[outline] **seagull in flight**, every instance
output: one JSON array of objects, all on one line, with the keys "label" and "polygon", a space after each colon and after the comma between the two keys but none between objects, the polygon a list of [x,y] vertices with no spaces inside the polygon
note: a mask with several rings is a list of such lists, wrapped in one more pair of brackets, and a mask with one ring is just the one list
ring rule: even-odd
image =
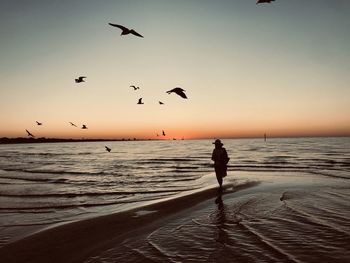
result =
[{"label": "seagull in flight", "polygon": [[75,79],[75,83],[78,83],[85,82],[84,78],[88,78],[84,76],[80,76],[79,78]]},{"label": "seagull in flight", "polygon": [[145,104],[142,102],[142,98],[139,99],[137,104]]},{"label": "seagull in flight", "polygon": [[88,129],[86,125],[83,124],[81,129]]},{"label": "seagull in flight", "polygon": [[167,135],[165,133],[163,129],[162,131],[162,135],[165,136]]},{"label": "seagull in flight", "polygon": [[26,129],[26,131],[28,135],[28,136],[32,137],[36,137],[35,136]]},{"label": "seagull in flight", "polygon": [[72,126],[77,127],[77,125],[73,124],[75,123],[69,122],[71,125]]},{"label": "seagull in flight", "polygon": [[136,85],[134,85],[129,86],[131,87],[135,90],[139,89],[141,88],[134,86]]},{"label": "seagull in flight", "polygon": [[167,91],[168,94],[175,93],[181,97],[185,99],[187,99],[187,97],[185,93],[183,92],[186,91],[181,88],[177,87],[171,90]]},{"label": "seagull in flight", "polygon": [[161,105],[165,104],[163,102],[159,101],[159,104]]},{"label": "seagull in flight", "polygon": [[43,124],[37,121],[36,122],[38,126],[42,125]]},{"label": "seagull in flight", "polygon": [[106,146],[105,147],[106,151],[111,152],[111,148],[110,148]]},{"label": "seagull in flight", "polygon": [[270,3],[276,0],[258,0],[256,4],[265,3]]},{"label": "seagull in flight", "polygon": [[143,37],[143,36],[135,31],[134,29],[129,29],[121,25],[119,25],[110,23],[108,24],[114,27],[116,27],[122,30],[121,35],[125,35],[132,34],[136,36],[144,38]]}]

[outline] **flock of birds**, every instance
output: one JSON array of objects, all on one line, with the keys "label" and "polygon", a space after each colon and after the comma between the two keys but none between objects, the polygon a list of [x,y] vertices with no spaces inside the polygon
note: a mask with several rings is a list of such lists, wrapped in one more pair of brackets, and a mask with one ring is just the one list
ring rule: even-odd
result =
[{"label": "flock of birds", "polygon": [[[166,92],[169,94],[174,93],[185,99],[187,99],[187,97],[185,93],[184,94],[185,90],[184,89],[177,87],[175,88]],[[144,104],[142,100],[144,98],[139,98],[138,102],[136,103],[139,104]],[[134,87],[134,91],[135,90],[139,89],[139,87],[135,87],[134,85],[129,87]],[[164,103],[160,101],[159,102],[160,105],[164,105]]]},{"label": "flock of birds", "polygon": [[[118,28],[122,30],[121,35],[121,36],[130,34],[143,38],[143,36],[139,33],[134,30],[121,25],[111,23],[107,23],[111,26]],[[185,93],[185,90],[179,87],[177,87],[165,92],[169,94],[174,93],[184,99],[188,99]],[[85,82],[86,76],[79,76],[79,77],[75,79],[75,83],[80,83]],[[270,3],[276,1],[274,0],[258,0],[256,4],[266,3]],[[28,136],[33,138],[35,137],[31,132],[26,129],[27,134]],[[140,89],[140,87],[133,85],[129,86],[135,90],[135,91]],[[145,103],[141,100],[144,98],[139,98],[137,104],[141,105]],[[37,126],[42,126],[43,124],[42,122],[36,121]],[[105,146],[106,151],[111,152],[111,148],[107,146]],[[81,129],[88,129],[86,125],[84,124],[83,123]],[[72,126],[77,127],[79,127],[77,125],[71,122],[68,123]],[[166,136],[166,135],[163,129],[162,132],[162,136]],[[159,104],[161,105],[165,104],[159,100]],[[156,135],[159,136],[159,134]]]}]

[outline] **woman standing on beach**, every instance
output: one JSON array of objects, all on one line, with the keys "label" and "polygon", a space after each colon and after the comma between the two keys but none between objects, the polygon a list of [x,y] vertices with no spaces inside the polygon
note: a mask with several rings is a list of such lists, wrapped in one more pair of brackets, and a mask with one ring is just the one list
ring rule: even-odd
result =
[{"label": "woman standing on beach", "polygon": [[217,179],[218,182],[221,190],[222,186],[223,178],[227,175],[227,164],[230,159],[220,139],[218,139],[212,144],[215,144],[215,148],[213,151],[212,155],[212,159],[214,162],[214,166]]}]

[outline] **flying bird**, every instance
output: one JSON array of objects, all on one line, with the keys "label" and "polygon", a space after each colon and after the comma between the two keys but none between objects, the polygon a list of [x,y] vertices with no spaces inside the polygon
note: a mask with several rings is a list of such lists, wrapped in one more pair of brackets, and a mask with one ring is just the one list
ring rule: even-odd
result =
[{"label": "flying bird", "polygon": [[159,104],[161,105],[165,104],[163,102],[159,101]]},{"label": "flying bird", "polygon": [[139,99],[137,104],[145,104],[142,102],[142,98]]},{"label": "flying bird", "polygon": [[86,125],[82,125],[82,128],[80,129],[88,129]]},{"label": "flying bird", "polygon": [[134,90],[140,89],[141,88],[134,86],[136,85],[131,85],[130,87],[134,88]]},{"label": "flying bird", "polygon": [[174,92],[175,93],[181,97],[185,99],[187,99],[187,97],[185,93],[183,92],[186,91],[181,88],[177,87],[175,88],[166,92],[169,94],[170,94]]},{"label": "flying bird", "polygon": [[106,146],[105,147],[106,151],[111,152],[111,148],[110,148]]},{"label": "flying bird", "polygon": [[165,136],[167,135],[165,133],[163,129],[162,131],[162,135]]},{"label": "flying bird", "polygon": [[75,79],[75,83],[78,83],[85,82],[84,78],[88,78],[84,76],[80,76],[79,78]]},{"label": "flying bird", "polygon": [[276,0],[258,0],[256,4],[265,3],[270,3]]},{"label": "flying bird", "polygon": [[42,125],[43,124],[37,121],[36,122],[38,126]]},{"label": "flying bird", "polygon": [[135,31],[134,29],[129,29],[121,25],[119,25],[110,23],[108,24],[114,27],[116,27],[122,30],[121,35],[125,35],[132,34],[136,36],[144,38],[143,37],[143,36]]},{"label": "flying bird", "polygon": [[35,136],[26,129],[26,131],[28,135],[28,136],[32,137],[36,137]]},{"label": "flying bird", "polygon": [[69,122],[71,125],[72,126],[77,127],[77,125],[73,124],[75,123]]}]

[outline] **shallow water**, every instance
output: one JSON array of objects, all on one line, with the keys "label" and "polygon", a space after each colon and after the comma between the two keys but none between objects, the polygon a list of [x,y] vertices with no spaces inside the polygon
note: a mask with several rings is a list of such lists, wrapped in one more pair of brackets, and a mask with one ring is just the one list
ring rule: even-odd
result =
[{"label": "shallow water", "polygon": [[[208,176],[213,170],[210,159],[213,146],[209,140],[187,141],[92,142],[76,143],[63,143],[0,145],[0,247],[33,232],[56,223],[62,223],[123,210],[134,204],[171,197],[184,192],[202,188],[216,183],[213,175]],[[322,180],[343,180],[346,187],[350,178],[350,138],[299,138],[297,139],[270,139],[266,142],[260,139],[222,140],[231,158],[229,165],[230,176],[235,176],[240,172],[267,172],[278,175],[288,172],[289,176],[301,174]],[[349,211],[349,202],[342,203],[349,198],[346,192],[349,188],[338,188],[326,190],[322,188],[319,196],[317,191],[311,196],[309,192],[300,199],[293,197],[294,191],[283,194],[283,202],[278,199],[278,205],[287,204],[277,211],[282,214],[289,210],[288,216],[278,216],[283,219],[270,218],[262,223],[250,224],[245,220],[245,230],[241,229],[244,225],[239,226],[239,230],[257,232],[256,239],[263,238],[268,243],[275,239],[257,227],[260,224],[282,225],[276,229],[286,229],[285,222],[298,221],[300,214],[306,218],[316,218],[316,223],[312,221],[307,223],[316,226],[326,219],[317,217],[322,215],[322,211],[329,211],[328,217],[332,219],[332,224],[348,233],[349,214],[343,214],[341,209]],[[340,246],[337,242],[343,237],[329,235],[325,230],[325,236],[320,239],[335,240],[335,246]],[[227,211],[235,211],[234,204],[224,202]],[[315,206],[305,210],[308,204],[322,203],[322,207]],[[254,210],[258,210],[263,206],[258,199]],[[323,250],[329,250],[330,244],[325,245],[319,242]],[[105,144],[113,149],[109,154],[104,149]],[[223,233],[233,239],[223,226]],[[263,196],[262,201],[273,197]],[[191,223],[203,222],[204,218]],[[309,228],[310,234],[314,232],[314,228]],[[199,244],[204,250],[206,244]],[[244,256],[250,248],[245,248]],[[259,212],[254,216],[261,218]],[[209,220],[218,216],[214,214]],[[295,259],[286,257],[289,261]],[[230,218],[230,214],[223,213]]]},{"label": "shallow water", "polygon": [[[348,262],[350,258],[350,183],[343,179],[319,179],[315,177],[311,180],[305,180],[305,175],[298,175],[288,174],[289,178],[299,181],[299,183],[287,182],[281,182],[277,185],[266,183],[252,190],[243,190],[231,195],[225,191],[223,195],[218,194],[217,198],[181,214],[176,218],[165,224],[160,226],[143,237],[132,237],[101,252],[85,261],[86,263],[101,262],[113,262],[117,259],[121,262]],[[271,178],[266,181],[272,183],[276,178]]]}]

